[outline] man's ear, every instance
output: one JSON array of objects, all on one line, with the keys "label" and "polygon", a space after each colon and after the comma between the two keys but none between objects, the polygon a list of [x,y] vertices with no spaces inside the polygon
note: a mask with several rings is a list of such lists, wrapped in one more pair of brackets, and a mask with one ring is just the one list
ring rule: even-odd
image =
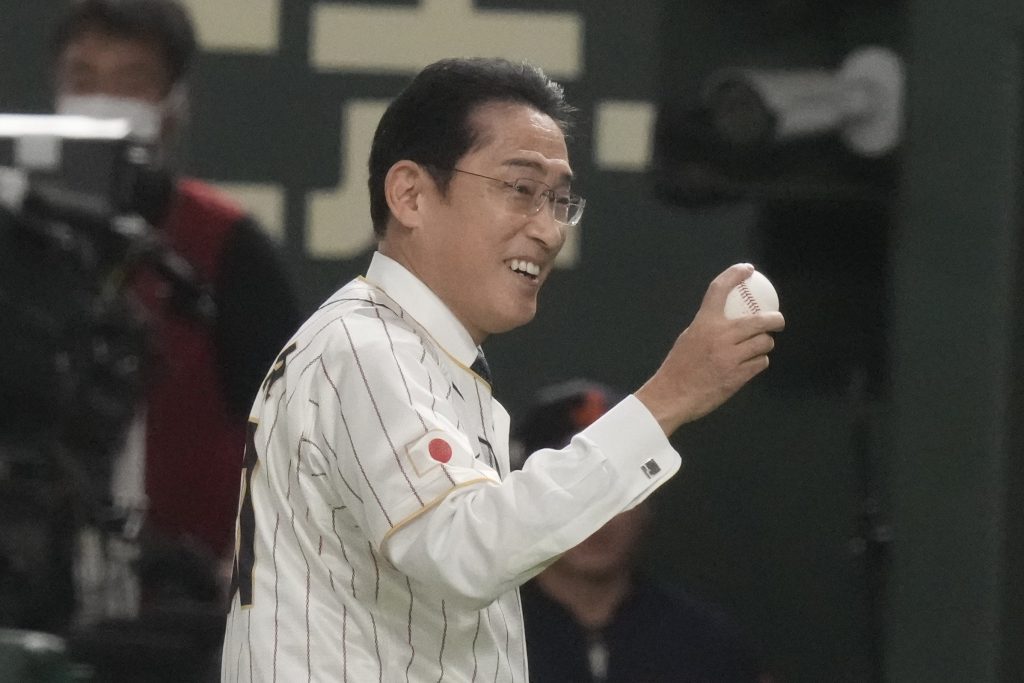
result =
[{"label": "man's ear", "polygon": [[387,174],[384,184],[385,197],[393,217],[398,223],[407,227],[417,227],[422,224],[425,192],[431,180],[424,168],[417,163],[407,160],[401,160],[392,165]]}]

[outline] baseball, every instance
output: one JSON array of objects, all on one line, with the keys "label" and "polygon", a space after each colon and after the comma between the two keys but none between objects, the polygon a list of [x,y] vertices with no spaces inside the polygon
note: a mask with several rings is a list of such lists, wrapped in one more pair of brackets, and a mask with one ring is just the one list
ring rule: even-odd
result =
[{"label": "baseball", "polygon": [[730,319],[759,313],[779,310],[779,300],[775,289],[769,280],[758,271],[754,271],[749,277],[731,290],[727,296],[725,304],[725,316]]}]

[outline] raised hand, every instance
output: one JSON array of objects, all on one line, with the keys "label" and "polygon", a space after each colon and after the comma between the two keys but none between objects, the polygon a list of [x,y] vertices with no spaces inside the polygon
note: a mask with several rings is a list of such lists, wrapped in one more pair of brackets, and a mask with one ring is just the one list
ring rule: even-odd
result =
[{"label": "raised hand", "polygon": [[769,312],[732,319],[725,318],[724,309],[727,294],[755,270],[750,264],[735,264],[719,274],[709,285],[700,308],[691,323],[679,336],[658,370],[635,394],[653,414],[667,435],[683,424],[702,417],[722,404],[751,379],[769,366],[768,354],[774,347],[773,333],[784,329],[785,322],[781,312]]}]

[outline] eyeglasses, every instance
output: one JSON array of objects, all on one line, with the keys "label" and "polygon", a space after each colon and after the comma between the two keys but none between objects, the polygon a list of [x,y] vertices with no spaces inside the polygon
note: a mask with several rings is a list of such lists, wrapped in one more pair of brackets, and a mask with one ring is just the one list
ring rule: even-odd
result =
[{"label": "eyeglasses", "polygon": [[558,223],[569,226],[574,226],[578,224],[582,216],[586,201],[583,197],[565,190],[557,190],[543,182],[528,178],[519,178],[511,182],[488,176],[455,168],[453,171],[501,183],[508,189],[507,200],[511,209],[525,215],[537,214],[545,203],[549,206],[553,217]]}]

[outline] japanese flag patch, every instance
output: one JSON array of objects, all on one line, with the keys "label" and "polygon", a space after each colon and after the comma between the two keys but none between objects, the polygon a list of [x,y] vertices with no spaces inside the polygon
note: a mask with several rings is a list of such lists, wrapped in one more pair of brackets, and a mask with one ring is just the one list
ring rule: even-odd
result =
[{"label": "japanese flag patch", "polygon": [[458,436],[441,430],[431,430],[413,442],[406,446],[406,456],[417,476],[422,477],[444,465],[467,466],[472,466],[473,460],[473,453]]}]

